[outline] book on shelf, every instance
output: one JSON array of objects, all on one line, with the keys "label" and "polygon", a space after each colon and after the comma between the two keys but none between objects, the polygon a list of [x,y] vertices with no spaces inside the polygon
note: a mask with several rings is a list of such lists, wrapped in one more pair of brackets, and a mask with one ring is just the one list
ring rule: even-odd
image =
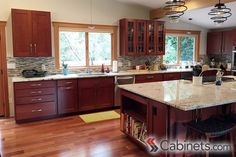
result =
[{"label": "book on shelf", "polygon": [[144,144],[145,144],[145,140],[147,137],[147,131],[146,124],[143,122],[142,122],[127,114],[125,114],[124,117],[124,121],[125,121],[124,123],[125,129],[124,129],[127,134],[138,140]]}]

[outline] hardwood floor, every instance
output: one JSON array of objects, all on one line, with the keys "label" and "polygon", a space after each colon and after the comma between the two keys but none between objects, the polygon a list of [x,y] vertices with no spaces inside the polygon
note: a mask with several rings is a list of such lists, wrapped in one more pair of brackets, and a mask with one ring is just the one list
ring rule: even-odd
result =
[{"label": "hardwood floor", "polygon": [[119,119],[100,122],[88,124],[84,123],[78,116],[68,117],[55,119],[44,121],[25,124],[15,124],[14,119],[0,120],[0,137],[1,141],[0,146],[0,150],[3,157],[147,157],[148,155],[138,147],[127,139],[127,137],[119,130],[120,124]]}]

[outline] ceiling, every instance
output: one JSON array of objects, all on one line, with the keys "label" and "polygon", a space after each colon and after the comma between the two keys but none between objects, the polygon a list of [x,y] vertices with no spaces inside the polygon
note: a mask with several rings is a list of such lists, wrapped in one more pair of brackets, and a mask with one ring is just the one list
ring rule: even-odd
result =
[{"label": "ceiling", "polygon": [[[231,8],[232,16],[225,22],[221,25],[219,26],[215,25],[213,21],[211,20],[209,15],[208,14],[208,13],[213,7],[206,8],[200,9],[191,10],[186,12],[185,13],[181,19],[182,21],[194,24],[210,29],[224,28],[229,27],[235,27],[236,25],[236,0],[235,2],[227,3],[226,6],[230,8]],[[190,18],[194,19],[191,21],[187,20]]]},{"label": "ceiling", "polygon": [[[185,12],[184,16],[179,19],[185,22],[190,23],[201,26],[205,28],[212,29],[220,28],[235,27],[236,25],[236,0],[235,2],[227,3],[226,6],[230,8],[231,8],[232,12],[233,15],[222,25],[220,26],[216,26],[212,20],[211,20],[209,15],[208,17],[208,13],[212,7],[207,8],[199,9],[192,10]],[[151,9],[155,9],[158,8],[163,7],[168,0],[116,0],[124,3],[135,4],[147,7]],[[190,18],[194,19],[191,21],[187,20]],[[217,3],[217,0],[216,1]]]},{"label": "ceiling", "polygon": [[147,7],[151,9],[154,9],[159,8],[163,6],[164,6],[165,2],[169,0],[116,0],[118,1],[126,3],[135,4],[136,4]]}]

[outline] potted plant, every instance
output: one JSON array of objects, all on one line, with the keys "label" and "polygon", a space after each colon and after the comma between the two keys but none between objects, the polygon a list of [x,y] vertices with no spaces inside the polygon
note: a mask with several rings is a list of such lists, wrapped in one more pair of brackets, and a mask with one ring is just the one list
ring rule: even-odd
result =
[{"label": "potted plant", "polygon": [[63,60],[62,67],[64,68],[62,70],[64,75],[68,75],[68,64],[65,64]]}]

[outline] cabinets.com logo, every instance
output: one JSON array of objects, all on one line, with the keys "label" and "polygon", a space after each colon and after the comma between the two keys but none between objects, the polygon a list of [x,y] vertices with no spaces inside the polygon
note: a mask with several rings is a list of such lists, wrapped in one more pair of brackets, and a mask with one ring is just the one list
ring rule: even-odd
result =
[{"label": "cabinets.com logo", "polygon": [[208,152],[221,153],[230,152],[232,148],[231,144],[225,143],[211,143],[204,141],[190,141],[168,140],[163,139],[157,141],[156,138],[152,137],[150,137],[146,139],[146,143],[149,151],[151,153],[167,152],[171,153],[171,152],[175,153],[192,152]]}]

